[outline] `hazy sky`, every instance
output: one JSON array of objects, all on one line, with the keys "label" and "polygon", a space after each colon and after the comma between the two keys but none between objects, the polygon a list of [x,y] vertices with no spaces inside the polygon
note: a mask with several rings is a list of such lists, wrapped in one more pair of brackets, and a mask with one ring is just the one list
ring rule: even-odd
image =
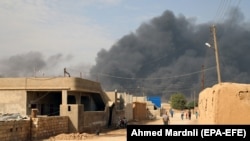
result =
[{"label": "hazy sky", "polygon": [[[141,24],[148,21],[154,17],[160,16],[164,11],[168,10],[173,11],[176,15],[181,14],[188,18],[193,19],[198,23],[209,22],[218,22],[223,19],[225,12],[232,6],[238,6],[243,13],[248,22],[250,10],[249,11],[250,1],[248,0],[174,0],[87,0],[0,0],[0,45],[1,49],[0,56],[0,71],[10,71],[5,68],[7,60],[18,60],[18,58],[26,57],[26,62],[31,61],[33,56],[47,59],[41,60],[41,64],[51,63],[47,67],[48,70],[57,64],[58,71],[63,70],[59,67],[65,67],[81,71],[87,71],[91,66],[95,64],[95,59],[98,53],[102,48],[107,50],[121,38],[127,34],[136,31]],[[26,66],[33,70],[35,66]],[[19,63],[17,61],[11,65]],[[16,69],[14,67],[9,69]],[[42,70],[46,72],[47,70]]]}]

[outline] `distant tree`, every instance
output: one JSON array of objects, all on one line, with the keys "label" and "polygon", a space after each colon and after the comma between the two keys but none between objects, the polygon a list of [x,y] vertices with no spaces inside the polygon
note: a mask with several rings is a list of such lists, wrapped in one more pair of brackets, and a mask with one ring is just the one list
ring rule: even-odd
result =
[{"label": "distant tree", "polygon": [[184,95],[180,93],[176,93],[176,94],[171,95],[170,100],[170,104],[172,108],[181,110],[184,109],[185,109],[187,101],[185,96]]},{"label": "distant tree", "polygon": [[189,109],[193,109],[193,108],[198,106],[198,102],[196,101],[191,101],[187,103],[186,107]]}]

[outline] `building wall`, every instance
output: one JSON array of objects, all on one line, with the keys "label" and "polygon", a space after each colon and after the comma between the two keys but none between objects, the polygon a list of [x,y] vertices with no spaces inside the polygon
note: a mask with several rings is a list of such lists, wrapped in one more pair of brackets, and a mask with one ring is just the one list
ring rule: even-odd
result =
[{"label": "building wall", "polygon": [[68,129],[69,127],[69,132],[79,132],[80,129],[79,128],[80,124],[84,124],[80,122],[81,113],[82,113],[84,109],[83,110],[83,105],[81,104],[70,104],[66,105],[60,105],[60,116],[68,116],[69,118]]},{"label": "building wall", "polygon": [[[63,116],[68,116],[69,118],[69,125],[68,123],[69,128],[69,132],[73,133],[76,132],[94,132],[96,129],[105,127],[107,126],[108,116],[109,116],[107,108],[106,107],[104,111],[84,111],[84,105],[80,104],[72,104],[68,105],[60,105],[60,115]],[[69,109],[70,106],[70,111]]]},{"label": "building wall", "polygon": [[147,119],[147,114],[146,103],[144,102],[134,102],[133,107],[133,116],[134,120],[143,120]]},{"label": "building wall", "polygon": [[199,103],[198,107],[199,117],[199,123],[204,124],[250,124],[250,91],[250,84],[228,83],[221,83],[223,84],[218,84],[204,90],[199,94]]},{"label": "building wall", "polygon": [[93,132],[91,133],[98,131],[96,130],[101,130],[102,128],[107,127],[107,123],[108,119],[107,116],[108,116],[105,111],[88,111],[84,112],[81,116],[81,117],[83,124],[80,124],[80,132]]},{"label": "building wall", "polygon": [[199,94],[199,101],[198,106],[199,106],[198,110],[199,114],[199,121],[200,123],[209,124],[215,124],[215,117],[216,97],[217,99],[215,92],[214,94],[214,90],[212,88],[208,88],[204,90]]},{"label": "building wall", "polygon": [[22,115],[26,115],[27,106],[26,103],[26,91],[24,90],[0,90],[0,113],[20,113]]},{"label": "building wall", "polygon": [[107,96],[108,96],[111,101],[115,101],[116,100],[115,97],[115,91],[107,91],[105,92]]},{"label": "building wall", "polygon": [[146,97],[144,96],[134,96],[133,98],[133,102],[143,102],[147,101]]},{"label": "building wall", "polygon": [[125,116],[129,122],[130,121],[133,120],[133,103],[127,103],[125,106]]}]

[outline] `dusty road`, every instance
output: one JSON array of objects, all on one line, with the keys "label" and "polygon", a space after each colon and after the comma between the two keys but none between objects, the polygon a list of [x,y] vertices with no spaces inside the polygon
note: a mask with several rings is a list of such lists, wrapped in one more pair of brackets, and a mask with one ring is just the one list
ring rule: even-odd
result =
[{"label": "dusty road", "polygon": [[[81,140],[88,141],[126,141],[126,129],[114,129],[116,130],[112,130],[104,131],[102,132],[98,135],[91,134],[87,135],[87,137]],[[181,114],[177,112],[177,113],[174,114],[173,118],[170,118],[170,125],[190,124],[197,124],[197,120],[194,114],[192,114],[192,116],[191,120],[185,118],[185,116],[183,120],[181,118]],[[159,125],[163,124],[162,121],[161,117],[160,116],[155,120],[150,120],[138,122],[132,123],[129,124],[136,124],[153,125]],[[71,140],[63,139],[51,138],[45,141],[75,141],[77,140]],[[78,139],[77,141],[80,141]]]},{"label": "dusty road", "polygon": [[[102,133],[98,136],[91,139],[89,140],[96,141],[126,141],[126,129],[118,129],[120,130],[116,130],[105,133]],[[191,120],[187,119],[184,118],[182,121],[181,116],[181,114],[179,113],[174,113],[176,114],[172,117],[174,118],[170,118],[170,125],[191,124],[197,124],[197,120],[195,116],[196,115],[192,115],[192,116]],[[161,117],[157,117],[157,119],[155,120],[141,122],[140,124],[153,125],[162,125],[163,123]]]}]

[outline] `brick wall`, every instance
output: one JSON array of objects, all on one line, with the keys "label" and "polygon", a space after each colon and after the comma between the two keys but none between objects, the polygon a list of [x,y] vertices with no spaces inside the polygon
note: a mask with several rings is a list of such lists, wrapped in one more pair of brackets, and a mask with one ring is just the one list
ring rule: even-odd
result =
[{"label": "brick wall", "polygon": [[32,118],[32,139],[41,139],[46,138],[63,133],[68,133],[68,124],[69,120],[67,116],[52,116],[50,117],[44,117]]},{"label": "brick wall", "polygon": [[30,120],[13,120],[9,121],[0,121],[0,141],[29,141],[30,139]]},{"label": "brick wall", "polygon": [[16,120],[4,121],[0,121],[0,141],[28,141],[46,138],[62,133],[68,133],[68,117],[66,116],[55,116],[53,117],[44,117],[32,118],[32,125],[30,120]]}]

